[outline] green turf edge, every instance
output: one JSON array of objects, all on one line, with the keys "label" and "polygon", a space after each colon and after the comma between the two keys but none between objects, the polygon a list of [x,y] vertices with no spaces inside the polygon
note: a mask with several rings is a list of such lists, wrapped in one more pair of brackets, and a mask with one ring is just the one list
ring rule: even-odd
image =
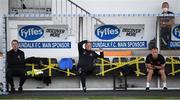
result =
[{"label": "green turf edge", "polygon": [[67,99],[74,100],[78,99],[76,100],[83,99],[93,99],[91,100],[95,99],[99,99],[99,100],[103,99],[107,100],[105,99],[180,99],[180,96],[175,96],[177,97],[171,96],[173,97],[169,96],[0,96],[0,99]]}]

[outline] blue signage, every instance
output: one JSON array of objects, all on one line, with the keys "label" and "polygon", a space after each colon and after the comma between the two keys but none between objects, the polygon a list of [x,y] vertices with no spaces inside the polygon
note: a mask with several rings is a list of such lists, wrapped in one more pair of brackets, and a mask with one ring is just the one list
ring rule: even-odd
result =
[{"label": "blue signage", "polygon": [[100,42],[93,42],[93,48],[147,48],[147,41],[102,41]]},{"label": "blue signage", "polygon": [[25,40],[36,40],[40,38],[44,33],[44,30],[40,27],[36,25],[29,25],[25,26],[20,29],[19,30],[19,36]]},{"label": "blue signage", "polygon": [[170,48],[180,48],[180,41],[171,41],[169,45]]},{"label": "blue signage", "polygon": [[173,31],[173,35],[178,39],[180,39],[180,25],[179,25],[175,27],[174,27]]},{"label": "blue signage", "polygon": [[110,40],[115,38],[120,34],[120,30],[117,26],[113,25],[105,25],[98,27],[95,31],[96,38],[97,36],[99,39],[106,40]]},{"label": "blue signage", "polygon": [[26,49],[26,48],[30,49],[39,48],[39,49],[44,48],[42,49],[47,48],[55,48],[53,49],[58,48],[71,48],[71,42],[19,42],[19,47],[22,48]]}]

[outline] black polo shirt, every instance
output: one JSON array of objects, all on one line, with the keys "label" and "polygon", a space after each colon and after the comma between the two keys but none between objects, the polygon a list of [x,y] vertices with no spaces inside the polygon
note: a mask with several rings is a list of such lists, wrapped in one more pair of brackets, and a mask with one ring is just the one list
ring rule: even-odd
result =
[{"label": "black polo shirt", "polygon": [[159,53],[157,59],[153,59],[152,54],[149,54],[146,58],[146,59],[145,63],[148,64],[154,65],[157,66],[162,66],[160,65],[165,64],[165,60],[163,56],[160,54]]}]

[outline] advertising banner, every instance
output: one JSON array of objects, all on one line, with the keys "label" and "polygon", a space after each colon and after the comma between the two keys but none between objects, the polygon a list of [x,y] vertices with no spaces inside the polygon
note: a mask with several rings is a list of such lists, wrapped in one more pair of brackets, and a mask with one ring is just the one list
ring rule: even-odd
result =
[{"label": "advertising banner", "polygon": [[71,40],[68,38],[70,34],[68,31],[68,25],[18,25],[18,38],[20,46],[20,48],[25,48],[32,49],[39,48],[37,49],[44,48],[71,48]]},{"label": "advertising banner", "polygon": [[93,37],[93,48],[120,48],[125,49],[123,48],[133,49],[137,48],[138,49],[147,49],[147,45],[148,43],[146,37],[145,39],[145,35],[144,31],[145,25],[143,24],[124,24],[122,25],[95,25],[95,31],[92,37]]},{"label": "advertising banner", "polygon": [[174,27],[172,29],[171,36],[171,40],[169,46],[170,48],[175,49],[180,49],[180,24],[178,25],[174,25]]}]

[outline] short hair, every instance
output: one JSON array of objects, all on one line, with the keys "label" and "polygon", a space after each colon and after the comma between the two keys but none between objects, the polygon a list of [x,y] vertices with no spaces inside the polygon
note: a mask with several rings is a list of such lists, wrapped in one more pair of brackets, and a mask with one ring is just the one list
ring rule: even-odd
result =
[{"label": "short hair", "polygon": [[170,5],[169,4],[168,2],[163,2],[162,5],[166,4]]},{"label": "short hair", "polygon": [[163,5],[168,5],[169,8],[169,3],[167,2],[163,2],[162,5],[163,8]]},{"label": "short hair", "polygon": [[14,40],[16,39],[12,40],[13,41],[10,43],[15,42],[19,43],[18,40]]},{"label": "short hair", "polygon": [[84,44],[87,45],[88,43],[92,44],[92,42],[90,41],[88,41]]},{"label": "short hair", "polygon": [[151,50],[155,49],[158,50],[158,48],[156,47],[152,47]]}]

